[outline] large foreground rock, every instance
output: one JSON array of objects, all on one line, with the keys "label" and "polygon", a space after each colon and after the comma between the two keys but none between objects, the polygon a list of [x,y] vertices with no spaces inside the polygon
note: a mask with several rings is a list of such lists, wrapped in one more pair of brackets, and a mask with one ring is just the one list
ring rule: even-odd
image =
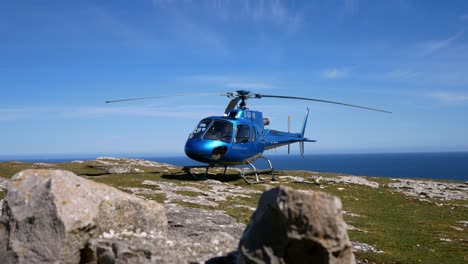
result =
[{"label": "large foreground rock", "polygon": [[103,184],[96,183],[77,176],[70,172],[58,170],[27,170],[16,174],[13,178],[3,203],[2,214],[0,220],[0,259],[2,263],[79,263],[81,253],[90,239],[121,230],[165,236],[167,229],[167,221],[164,208],[156,202],[143,200]]},{"label": "large foreground rock", "polygon": [[328,194],[319,192],[309,193],[300,192],[286,187],[278,187],[263,193],[257,209],[251,219],[239,243],[239,263],[354,263],[354,256],[352,252],[352,246],[347,235],[346,226],[341,214],[341,201],[337,198]]}]

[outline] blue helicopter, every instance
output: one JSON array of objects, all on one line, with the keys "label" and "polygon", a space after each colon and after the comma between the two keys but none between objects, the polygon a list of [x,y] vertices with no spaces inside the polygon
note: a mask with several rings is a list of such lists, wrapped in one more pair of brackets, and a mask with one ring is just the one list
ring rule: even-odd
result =
[{"label": "blue helicopter", "polygon": [[[300,97],[259,94],[244,90],[240,90],[235,93],[215,94],[232,98],[225,110],[224,115],[203,118],[189,136],[185,144],[185,154],[190,158],[196,161],[207,164],[203,166],[185,166],[183,170],[197,178],[190,170],[194,168],[206,168],[205,177],[211,167],[224,167],[224,175],[228,166],[243,165],[249,165],[253,170],[249,172],[241,172],[241,176],[246,182],[251,183],[245,176],[251,174],[255,174],[255,182],[261,182],[258,177],[258,173],[271,172],[274,181],[273,168],[270,160],[263,156],[264,151],[287,145],[289,154],[289,145],[299,143],[301,156],[304,156],[304,142],[317,142],[304,136],[308,117],[309,109],[307,110],[302,127],[301,132],[297,133],[286,132],[265,128],[270,123],[268,118],[263,117],[262,112],[250,110],[245,102],[249,99],[273,98],[303,100],[330,103],[388,113],[392,112],[361,106],[319,99]],[[252,163],[258,159],[265,159],[270,169],[258,170]],[[105,101],[108,103],[166,97],[167,96],[157,96]],[[204,95],[213,95],[211,94],[180,94],[171,96]]]}]

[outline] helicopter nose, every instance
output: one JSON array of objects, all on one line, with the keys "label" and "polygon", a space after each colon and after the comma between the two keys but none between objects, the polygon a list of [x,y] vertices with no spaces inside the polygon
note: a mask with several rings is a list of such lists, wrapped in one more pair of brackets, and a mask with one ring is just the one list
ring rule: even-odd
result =
[{"label": "helicopter nose", "polygon": [[185,151],[186,155],[192,159],[202,162],[209,162],[218,160],[222,158],[226,153],[228,148],[219,142],[211,140],[195,139],[189,139],[185,145]]}]

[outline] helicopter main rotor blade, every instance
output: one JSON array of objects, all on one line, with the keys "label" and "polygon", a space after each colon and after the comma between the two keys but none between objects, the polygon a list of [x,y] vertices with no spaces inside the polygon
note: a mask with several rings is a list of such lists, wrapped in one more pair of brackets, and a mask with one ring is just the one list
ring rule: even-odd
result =
[{"label": "helicopter main rotor blade", "polygon": [[225,110],[225,114],[227,114],[230,110],[234,109],[241,98],[237,97],[233,99],[232,99],[229,103]]},{"label": "helicopter main rotor blade", "polygon": [[191,96],[228,96],[229,98],[230,94],[228,93],[223,94],[217,93],[188,93],[186,94],[170,94],[155,96],[142,97],[113,100],[106,101],[105,103],[112,103],[128,101],[145,100],[150,99],[154,99],[170,97],[174,97]]},{"label": "helicopter main rotor blade", "polygon": [[255,94],[255,98],[260,98],[264,97],[269,98],[276,98],[289,99],[304,100],[320,102],[335,104],[353,107],[370,110],[386,113],[392,113],[392,112],[384,110],[373,108],[362,106],[344,103],[331,101],[318,99],[301,97],[287,96],[267,95],[259,94]]}]

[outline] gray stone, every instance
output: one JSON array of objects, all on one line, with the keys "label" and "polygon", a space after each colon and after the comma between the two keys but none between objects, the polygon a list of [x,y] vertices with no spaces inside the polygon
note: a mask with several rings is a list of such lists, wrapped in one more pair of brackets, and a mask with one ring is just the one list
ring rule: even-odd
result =
[{"label": "gray stone", "polygon": [[94,238],[89,241],[80,263],[98,263],[102,264],[125,263],[153,263],[157,259],[152,256],[151,245],[143,242],[137,239],[128,240],[114,239]]},{"label": "gray stone", "polygon": [[137,173],[141,173],[145,171],[137,167],[150,167],[159,168],[163,167],[169,169],[175,168],[172,165],[156,162],[139,159],[116,158],[110,157],[99,157],[90,166],[103,171],[110,174],[116,174]]},{"label": "gray stone", "polygon": [[235,219],[218,210],[207,210],[185,207],[175,204],[166,204],[168,223],[168,232],[167,237],[159,236],[152,234],[146,234],[123,231],[105,235],[101,238],[91,239],[83,253],[82,263],[114,263],[202,263],[216,259],[224,259],[235,250],[245,225],[237,223]]},{"label": "gray stone", "polygon": [[278,187],[263,193],[256,210],[243,234],[239,244],[239,256],[238,263],[354,263],[353,248],[347,234],[346,226],[341,213],[341,201],[336,197],[320,192],[309,193],[299,192],[287,187]]},{"label": "gray stone", "polygon": [[[135,194],[164,194],[166,202],[170,203],[179,201],[213,207],[218,207],[219,205],[218,201],[226,201],[230,198],[235,197],[250,198],[252,194],[262,193],[257,190],[243,188],[239,186],[234,186],[231,184],[223,183],[219,181],[210,180],[204,181],[202,185],[200,184],[193,183],[189,185],[185,184],[179,184],[168,182],[144,180],[141,185],[156,186],[159,190],[154,190],[143,188],[129,187],[125,189]],[[185,192],[200,193],[196,196],[189,196],[178,193],[182,191]]]},{"label": "gray stone", "polygon": [[0,222],[0,259],[5,263],[79,263],[81,251],[91,238],[95,238],[106,232],[123,229],[156,234],[163,236],[167,233],[167,220],[164,208],[156,202],[143,200],[103,184],[96,183],[79,177],[68,171],[54,170],[28,170],[18,173],[13,177],[4,200]]},{"label": "gray stone", "polygon": [[105,165],[127,165],[135,167],[135,166],[152,167],[158,168],[163,167],[173,168],[173,166],[172,165],[158,162],[145,160],[141,159],[119,158],[111,157],[99,157],[95,160],[99,163]]},{"label": "gray stone", "polygon": [[3,191],[7,189],[7,186],[10,180],[2,177],[0,175],[0,191]]},{"label": "gray stone", "polygon": [[163,168],[172,169],[175,167],[168,164],[145,160],[139,159],[114,158],[111,157],[99,157],[90,166],[94,168],[102,170],[107,173],[113,174],[136,173],[141,173],[145,171],[136,167],[144,167]]},{"label": "gray stone", "polygon": [[[395,188],[397,191],[402,192],[407,196],[428,198],[442,200],[468,200],[468,186],[463,184],[451,183],[438,182],[429,180],[423,181],[425,180],[398,179],[390,179],[394,182],[388,184],[387,186],[391,188]],[[424,201],[426,199],[419,199]]]},{"label": "gray stone", "polygon": [[383,251],[376,248],[375,247],[365,243],[354,241],[352,241],[353,249],[354,252],[366,252],[379,253],[383,253]]},{"label": "gray stone", "polygon": [[366,179],[362,177],[349,175],[351,176],[339,176],[339,178],[328,177],[316,176],[312,176],[308,178],[314,179],[317,182],[315,183],[326,182],[342,183],[347,184],[353,184],[371,187],[374,188],[379,188],[379,183],[372,181]]},{"label": "gray stone", "polygon": [[110,174],[121,174],[134,173],[138,173],[143,172],[139,169],[128,165],[93,165],[92,167],[103,171]]}]

